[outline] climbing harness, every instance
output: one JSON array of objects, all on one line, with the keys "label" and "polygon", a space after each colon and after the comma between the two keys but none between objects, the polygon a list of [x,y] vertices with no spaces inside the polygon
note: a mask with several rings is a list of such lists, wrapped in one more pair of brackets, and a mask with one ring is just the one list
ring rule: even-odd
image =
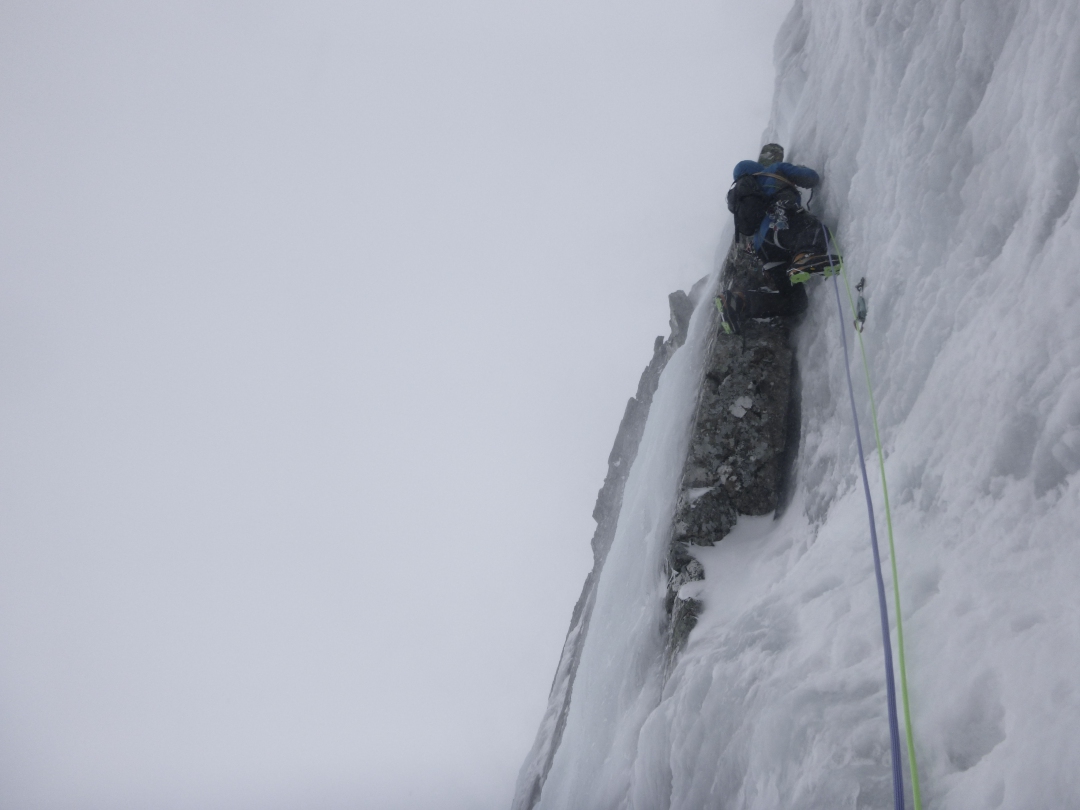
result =
[{"label": "climbing harness", "polygon": [[[915,810],[922,810],[920,785],[914,746],[907,683],[904,639],[893,528],[876,407],[862,335],[862,327],[865,323],[867,306],[861,292],[865,287],[865,277],[855,286],[860,296],[857,304],[853,298],[842,256],[838,250],[839,264],[833,276],[835,292],[839,311],[847,380],[870,524],[871,543],[873,548],[886,660],[886,679],[892,750],[894,793],[897,810],[903,810],[902,776],[899,765],[899,746],[891,649],[877,535],[852,385],[843,310],[839,293],[838,276],[843,276],[850,306],[855,317],[857,335],[868,390],[884,498],[889,545],[897,633],[899,666],[908,758]],[[836,245],[831,231],[826,231],[827,245]]]},{"label": "climbing harness", "polygon": [[753,238],[754,251],[760,251],[763,245],[768,242],[783,250],[783,246],[779,242],[779,231],[785,230],[789,228],[787,209],[782,201],[776,201],[769,206],[757,232]]}]

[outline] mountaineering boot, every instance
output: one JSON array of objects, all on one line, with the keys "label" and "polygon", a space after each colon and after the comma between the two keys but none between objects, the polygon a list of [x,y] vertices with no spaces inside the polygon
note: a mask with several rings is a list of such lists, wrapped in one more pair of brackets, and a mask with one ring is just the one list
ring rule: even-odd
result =
[{"label": "mountaineering boot", "polygon": [[791,283],[805,283],[814,274],[819,274],[827,278],[840,271],[841,261],[840,257],[831,253],[816,254],[808,252],[798,253],[793,259],[791,266],[788,271],[788,277]]},{"label": "mountaineering boot", "polygon": [[741,330],[741,325],[748,307],[745,297],[742,293],[732,290],[724,290],[716,297],[715,302],[721,318],[721,327],[726,334],[739,334]]}]

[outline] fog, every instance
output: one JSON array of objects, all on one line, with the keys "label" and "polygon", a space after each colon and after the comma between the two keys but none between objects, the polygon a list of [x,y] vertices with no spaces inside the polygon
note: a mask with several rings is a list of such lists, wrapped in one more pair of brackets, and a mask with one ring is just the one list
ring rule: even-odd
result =
[{"label": "fog", "polygon": [[790,2],[477,2],[437,3],[5,3],[0,10],[0,796],[3,808],[504,808],[540,718],[572,607],[590,563],[591,510],[620,417],[658,334],[667,334],[667,292],[688,286],[712,268],[732,164],[756,153],[772,99],[772,40]]}]

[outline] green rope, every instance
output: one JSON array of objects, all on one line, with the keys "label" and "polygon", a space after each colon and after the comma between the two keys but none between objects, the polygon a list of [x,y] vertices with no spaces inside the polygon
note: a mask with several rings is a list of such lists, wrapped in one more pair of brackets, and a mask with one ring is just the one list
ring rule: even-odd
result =
[{"label": "green rope", "polygon": [[[861,331],[856,329],[868,391],[883,490],[893,585],[902,701],[913,796],[915,810],[922,810],[920,788],[913,737],[906,672],[905,651],[897,565],[892,521],[875,400],[872,387],[867,357]],[[857,316],[856,308],[842,256],[840,266],[852,313]],[[835,239],[830,229],[829,234],[831,240],[835,243]]]}]

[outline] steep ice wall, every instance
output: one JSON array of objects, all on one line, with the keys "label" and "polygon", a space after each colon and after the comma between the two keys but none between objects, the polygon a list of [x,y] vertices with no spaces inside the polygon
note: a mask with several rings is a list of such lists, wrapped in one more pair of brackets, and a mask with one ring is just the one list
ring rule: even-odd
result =
[{"label": "steep ice wall", "polygon": [[[797,2],[777,41],[778,91],[771,133],[792,145],[796,159],[825,169],[820,211],[839,228],[852,274],[869,279],[871,318],[866,336],[876,386],[896,523],[917,745],[928,807],[1080,807],[1080,745],[1073,730],[1080,719],[1080,696],[1072,674],[1080,662],[1080,611],[1075,593],[1080,580],[1080,481],[1080,281],[1074,269],[1080,235],[1076,203],[1080,154],[1080,5],[1054,2]],[[829,548],[848,535],[863,543],[861,527],[844,517],[855,505],[853,453],[833,301],[821,288],[800,336],[804,416],[800,476],[806,516],[821,552],[821,576],[848,579],[869,560],[863,546]],[[802,660],[822,660],[820,689],[828,689],[839,646],[853,643],[814,611],[841,608],[850,593],[865,599],[872,583],[868,575],[790,611],[808,637]],[[796,794],[808,769],[827,786],[830,762],[855,762],[859,749],[825,726],[814,744],[798,750],[786,785]],[[818,588],[809,577],[792,573],[790,588]],[[803,710],[811,732],[821,703]]]},{"label": "steep ice wall", "polygon": [[[772,124],[764,135],[787,144],[791,160],[820,168],[826,180],[813,206],[838,231],[851,274],[868,278],[870,314],[865,338],[878,400],[896,534],[917,750],[927,808],[1080,807],[1080,679],[1080,479],[1080,222],[1075,205],[1080,176],[1080,5],[1052,0],[797,0],[776,44],[778,79]],[[780,519],[743,519],[719,546],[701,551],[704,610],[669,678],[661,673],[661,554],[695,392],[694,350],[705,342],[697,315],[686,347],[665,372],[626,491],[614,542],[598,590],[565,729],[538,806],[545,808],[883,808],[891,806],[882,661],[870,558],[832,289],[818,283],[796,336],[802,381],[801,436],[793,501]],[[867,397],[858,391],[865,440],[870,439]]]}]

